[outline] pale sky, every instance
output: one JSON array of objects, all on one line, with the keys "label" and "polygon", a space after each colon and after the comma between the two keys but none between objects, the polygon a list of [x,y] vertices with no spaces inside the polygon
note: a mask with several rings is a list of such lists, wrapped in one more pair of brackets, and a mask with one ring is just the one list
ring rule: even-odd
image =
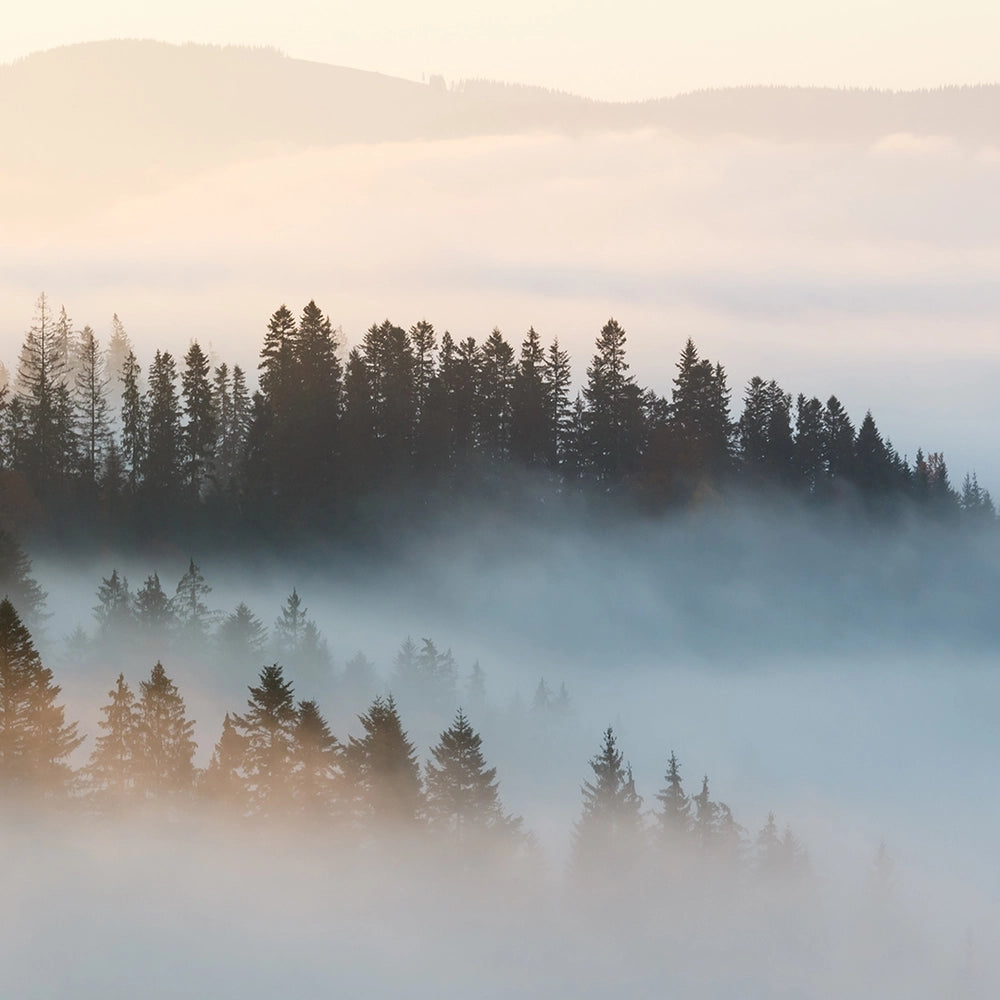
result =
[{"label": "pale sky", "polygon": [[652,0],[506,0],[492,9],[455,0],[432,0],[418,5],[406,0],[287,0],[282,4],[220,0],[175,0],[171,4],[140,5],[131,0],[41,0],[6,11],[0,41],[0,62],[63,44],[115,37],[275,46],[291,56],[371,70],[415,80],[435,72],[450,80],[479,77],[542,85],[604,99],[645,99],[710,86],[761,84],[864,86],[904,89],[952,84],[989,83],[1000,81],[1000,5],[993,0],[812,0],[709,0],[683,4]]}]

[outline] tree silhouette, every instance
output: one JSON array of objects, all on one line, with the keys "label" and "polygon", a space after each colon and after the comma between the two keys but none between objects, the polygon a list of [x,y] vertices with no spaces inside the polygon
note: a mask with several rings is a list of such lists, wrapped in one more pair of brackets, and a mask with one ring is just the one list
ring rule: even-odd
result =
[{"label": "tree silhouette", "polygon": [[56,702],[61,689],[53,683],[51,671],[43,665],[29,633],[9,599],[0,600],[0,780],[8,792],[51,796],[68,792],[73,776],[67,759],[84,740],[78,735],[76,723],[66,724],[62,706]]}]

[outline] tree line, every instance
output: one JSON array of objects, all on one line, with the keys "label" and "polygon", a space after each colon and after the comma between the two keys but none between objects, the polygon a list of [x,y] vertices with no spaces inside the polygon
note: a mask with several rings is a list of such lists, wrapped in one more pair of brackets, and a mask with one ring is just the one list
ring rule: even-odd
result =
[{"label": "tree line", "polygon": [[13,376],[0,397],[0,480],[6,517],[43,525],[85,523],[89,533],[131,525],[146,536],[188,524],[281,537],[301,528],[320,528],[332,538],[351,533],[373,507],[372,498],[425,501],[478,492],[499,498],[531,482],[530,492],[607,498],[648,511],[684,506],[740,492],[784,492],[815,502],[882,517],[913,506],[938,516],[995,521],[993,499],[971,473],[956,491],[940,452],[903,457],[880,431],[869,411],[857,426],[837,398],[794,397],[775,382],[755,375],[744,389],[739,417],[732,412],[732,394],[723,364],[701,357],[691,339],[684,345],[669,394],[642,387],[630,370],[624,329],[612,318],[600,330],[581,390],[573,394],[570,359],[556,339],[548,345],[530,328],[517,349],[496,328],[483,340],[456,338],[423,320],[406,329],[387,320],[372,326],[344,358],[339,333],[314,300],[297,317],[283,304],[266,323],[255,388],[239,365],[213,364],[195,340],[180,360],[158,349],[144,371],[118,316],[106,349],[88,325],[78,331],[63,308],[57,317],[42,294]]},{"label": "tree line", "polygon": [[[30,634],[9,598],[0,602],[0,791],[7,806],[68,809],[113,821],[152,817],[162,825],[201,815],[255,829],[306,827],[347,845],[360,845],[385,836],[410,836],[484,857],[530,855],[534,843],[521,818],[507,811],[501,802],[496,768],[488,766],[480,736],[461,706],[421,764],[392,694],[377,694],[358,719],[361,734],[338,740],[315,700],[296,698],[292,682],[278,663],[262,667],[242,711],[227,712],[207,767],[197,768],[194,726],[177,685],[158,660],[136,690],[120,672],[101,709],[97,735],[85,764],[75,769],[70,762],[85,741],[76,722],[68,722],[51,669],[44,666]],[[580,878],[620,877],[656,861],[666,872],[702,861],[732,873],[741,870],[766,876],[797,877],[808,869],[806,852],[789,827],[780,834],[772,812],[756,837],[750,838],[724,803],[711,799],[707,775],[696,795],[685,792],[676,755],[670,755],[654,809],[646,812],[612,728],[607,728],[582,787],[581,813],[574,827],[570,868]]]}]

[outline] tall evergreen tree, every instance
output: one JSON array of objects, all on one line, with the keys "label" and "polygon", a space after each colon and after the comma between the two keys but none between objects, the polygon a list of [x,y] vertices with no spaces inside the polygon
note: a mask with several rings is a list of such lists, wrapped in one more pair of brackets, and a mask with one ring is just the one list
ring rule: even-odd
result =
[{"label": "tall evergreen tree", "polygon": [[103,355],[93,331],[89,326],[85,326],[80,335],[75,382],[75,402],[77,413],[76,435],[79,443],[80,469],[84,482],[96,487],[104,462],[105,453],[112,439],[109,416],[109,407],[107,395],[108,383]]},{"label": "tall evergreen tree", "polygon": [[224,717],[222,733],[216,744],[209,765],[201,775],[198,787],[200,796],[222,812],[227,812],[234,817],[242,817],[246,812],[249,800],[249,793],[243,771],[247,758],[247,739],[238,732],[228,711]]},{"label": "tall evergreen tree", "polygon": [[182,478],[182,433],[180,404],[176,386],[177,374],[175,362],[169,352],[157,351],[149,371],[149,385],[146,396],[147,430],[147,444],[144,467],[144,478],[149,504],[161,509],[168,509],[176,498]]},{"label": "tall evergreen tree", "polygon": [[140,718],[134,695],[123,674],[119,674],[115,687],[108,693],[109,703],[102,707],[103,718],[97,723],[103,734],[97,737],[87,770],[87,776],[92,787],[106,807],[114,808],[122,804],[135,794],[141,771]]},{"label": "tall evergreen tree", "polygon": [[146,398],[140,387],[141,370],[134,353],[130,349],[121,367],[119,380],[122,384],[121,397],[121,449],[128,472],[129,489],[134,493],[141,481],[146,459],[148,440],[148,431],[146,417]]},{"label": "tall evergreen tree", "polygon": [[586,415],[587,438],[585,460],[588,467],[599,481],[614,484],[635,470],[641,449],[643,430],[642,423],[641,392],[630,374],[625,354],[626,335],[615,319],[610,319],[602,329],[596,344],[596,352],[587,373],[587,382],[583,392],[587,404]]},{"label": "tall evergreen tree", "polygon": [[143,790],[147,796],[158,798],[180,794],[192,790],[194,778],[193,758],[197,747],[193,737],[194,722],[187,719],[185,704],[175,684],[167,675],[161,663],[157,662],[152,669],[148,681],[140,682],[140,696],[138,705],[140,758]]},{"label": "tall evergreen tree", "polygon": [[29,633],[9,599],[5,597],[0,603],[0,781],[8,794],[55,796],[68,792],[73,776],[68,759],[84,739],[78,735],[76,723],[66,723],[63,708],[57,701],[61,689],[53,683],[52,672],[44,666]]},{"label": "tall evergreen tree", "polygon": [[675,753],[671,752],[667,767],[664,786],[655,796],[662,806],[657,816],[662,834],[673,847],[686,840],[690,833],[692,823],[690,798],[683,790],[680,768]]},{"label": "tall evergreen tree", "polygon": [[163,590],[157,572],[147,576],[142,588],[136,592],[133,602],[133,614],[135,622],[147,637],[162,638],[167,630],[175,621],[172,603]]},{"label": "tall evergreen tree", "polygon": [[549,398],[549,387],[546,380],[546,356],[539,336],[532,326],[522,342],[519,359],[514,375],[511,391],[511,454],[518,461],[529,468],[546,466],[553,449],[555,433]]},{"label": "tall evergreen tree", "polygon": [[310,819],[329,819],[338,809],[338,793],[343,782],[342,769],[343,748],[330,730],[315,701],[299,701],[294,733],[294,762],[292,776],[293,794],[297,812]]},{"label": "tall evergreen tree", "polygon": [[210,610],[205,599],[212,589],[206,582],[198,566],[191,559],[187,570],[178,583],[175,595],[171,602],[171,608],[184,638],[191,643],[203,644],[206,638],[211,624],[215,616]]},{"label": "tall evergreen tree", "polygon": [[384,698],[376,697],[365,714],[358,716],[365,733],[361,738],[350,737],[346,757],[349,773],[358,790],[363,818],[379,829],[415,823],[423,812],[423,791],[415,749],[403,729],[393,697]]},{"label": "tall evergreen tree", "polygon": [[610,874],[634,862],[641,840],[641,798],[636,792],[630,769],[624,765],[622,752],[618,749],[613,730],[609,727],[605,732],[600,752],[589,762],[594,778],[582,785],[583,809],[574,831],[573,865],[578,874],[588,876]]},{"label": "tall evergreen tree", "polygon": [[262,669],[258,686],[251,686],[247,713],[233,716],[233,726],[246,742],[246,753],[244,767],[251,812],[264,817],[277,817],[287,814],[291,800],[297,719],[292,683],[285,679],[281,665],[273,664]]},{"label": "tall evergreen tree", "polygon": [[458,843],[466,842],[487,833],[512,833],[517,831],[521,820],[504,814],[499,798],[495,768],[487,768],[481,749],[481,738],[470,724],[460,708],[451,726],[442,733],[438,743],[431,751],[432,760],[426,763],[427,812],[431,824],[445,832],[448,837]]},{"label": "tall evergreen tree", "polygon": [[484,457],[492,464],[504,463],[510,456],[512,425],[512,398],[516,373],[513,348],[506,341],[498,328],[494,328],[482,346],[480,357],[480,384],[478,402],[479,446]]},{"label": "tall evergreen tree", "polygon": [[47,596],[32,575],[32,561],[11,531],[0,528],[0,593],[8,597],[20,611],[26,622],[33,627],[39,625],[45,616],[44,607]]},{"label": "tall evergreen tree", "polygon": [[181,377],[185,422],[182,432],[183,462],[185,480],[191,498],[196,500],[201,497],[214,456],[214,450],[218,429],[218,417],[210,379],[210,362],[196,341],[191,344],[184,357],[185,367]]}]

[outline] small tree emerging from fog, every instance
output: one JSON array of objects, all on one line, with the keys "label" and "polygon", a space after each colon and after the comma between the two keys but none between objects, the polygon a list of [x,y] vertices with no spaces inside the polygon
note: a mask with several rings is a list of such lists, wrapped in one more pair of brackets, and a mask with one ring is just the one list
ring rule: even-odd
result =
[{"label": "small tree emerging from fog", "polygon": [[221,811],[227,811],[236,817],[245,814],[249,800],[248,788],[243,772],[247,755],[247,738],[237,731],[230,714],[226,713],[220,738],[215,746],[210,763],[201,776],[198,788],[200,796]]},{"label": "small tree emerging from fog", "polygon": [[661,806],[661,810],[657,815],[661,831],[666,838],[672,845],[685,840],[691,832],[691,802],[689,797],[683,790],[680,768],[676,755],[672,750],[665,775],[665,786],[655,795]]},{"label": "small tree emerging from fog", "polygon": [[623,753],[618,749],[613,730],[610,726],[605,732],[600,752],[589,762],[595,779],[582,785],[583,811],[576,824],[573,848],[573,867],[579,874],[594,875],[613,871],[633,857],[640,844],[642,830],[641,809],[642,799],[636,792],[630,767],[623,764]]},{"label": "small tree emerging from fog", "polygon": [[285,679],[281,665],[273,664],[262,669],[258,686],[251,686],[247,714],[233,716],[233,725],[246,741],[245,773],[247,780],[251,811],[262,816],[284,815],[291,800],[291,781],[298,716],[295,706],[292,683]]},{"label": "small tree emerging from fog", "polygon": [[119,674],[115,687],[107,693],[111,701],[102,707],[103,718],[97,723],[103,734],[98,736],[86,772],[93,790],[103,799],[120,804],[135,792],[140,763],[140,749],[139,713],[135,697],[123,674]]},{"label": "small tree emerging from fog", "polygon": [[190,790],[194,779],[193,759],[196,747],[193,737],[194,722],[186,718],[185,704],[174,682],[168,677],[162,664],[158,661],[152,669],[148,680],[140,683],[139,720],[140,748],[144,789],[148,795],[156,796],[175,794]]},{"label": "small tree emerging from fog", "polygon": [[376,696],[367,712],[358,717],[366,733],[360,738],[351,737],[348,745],[347,760],[350,774],[356,783],[364,816],[378,826],[414,823],[421,814],[423,806],[423,791],[415,749],[404,731],[392,695],[385,699]]},{"label": "small tree emerging from fog", "polygon": [[515,832],[521,820],[504,815],[499,799],[495,768],[487,768],[481,750],[481,738],[470,724],[460,708],[452,725],[441,734],[439,742],[431,751],[433,760],[426,763],[427,812],[433,826],[440,828],[457,841],[461,842],[484,832]]},{"label": "small tree emerging from fog", "polygon": [[336,809],[339,789],[342,779],[342,746],[330,730],[315,701],[307,700],[299,703],[294,733],[294,761],[292,779],[296,811],[309,818],[318,819],[329,818]]}]

